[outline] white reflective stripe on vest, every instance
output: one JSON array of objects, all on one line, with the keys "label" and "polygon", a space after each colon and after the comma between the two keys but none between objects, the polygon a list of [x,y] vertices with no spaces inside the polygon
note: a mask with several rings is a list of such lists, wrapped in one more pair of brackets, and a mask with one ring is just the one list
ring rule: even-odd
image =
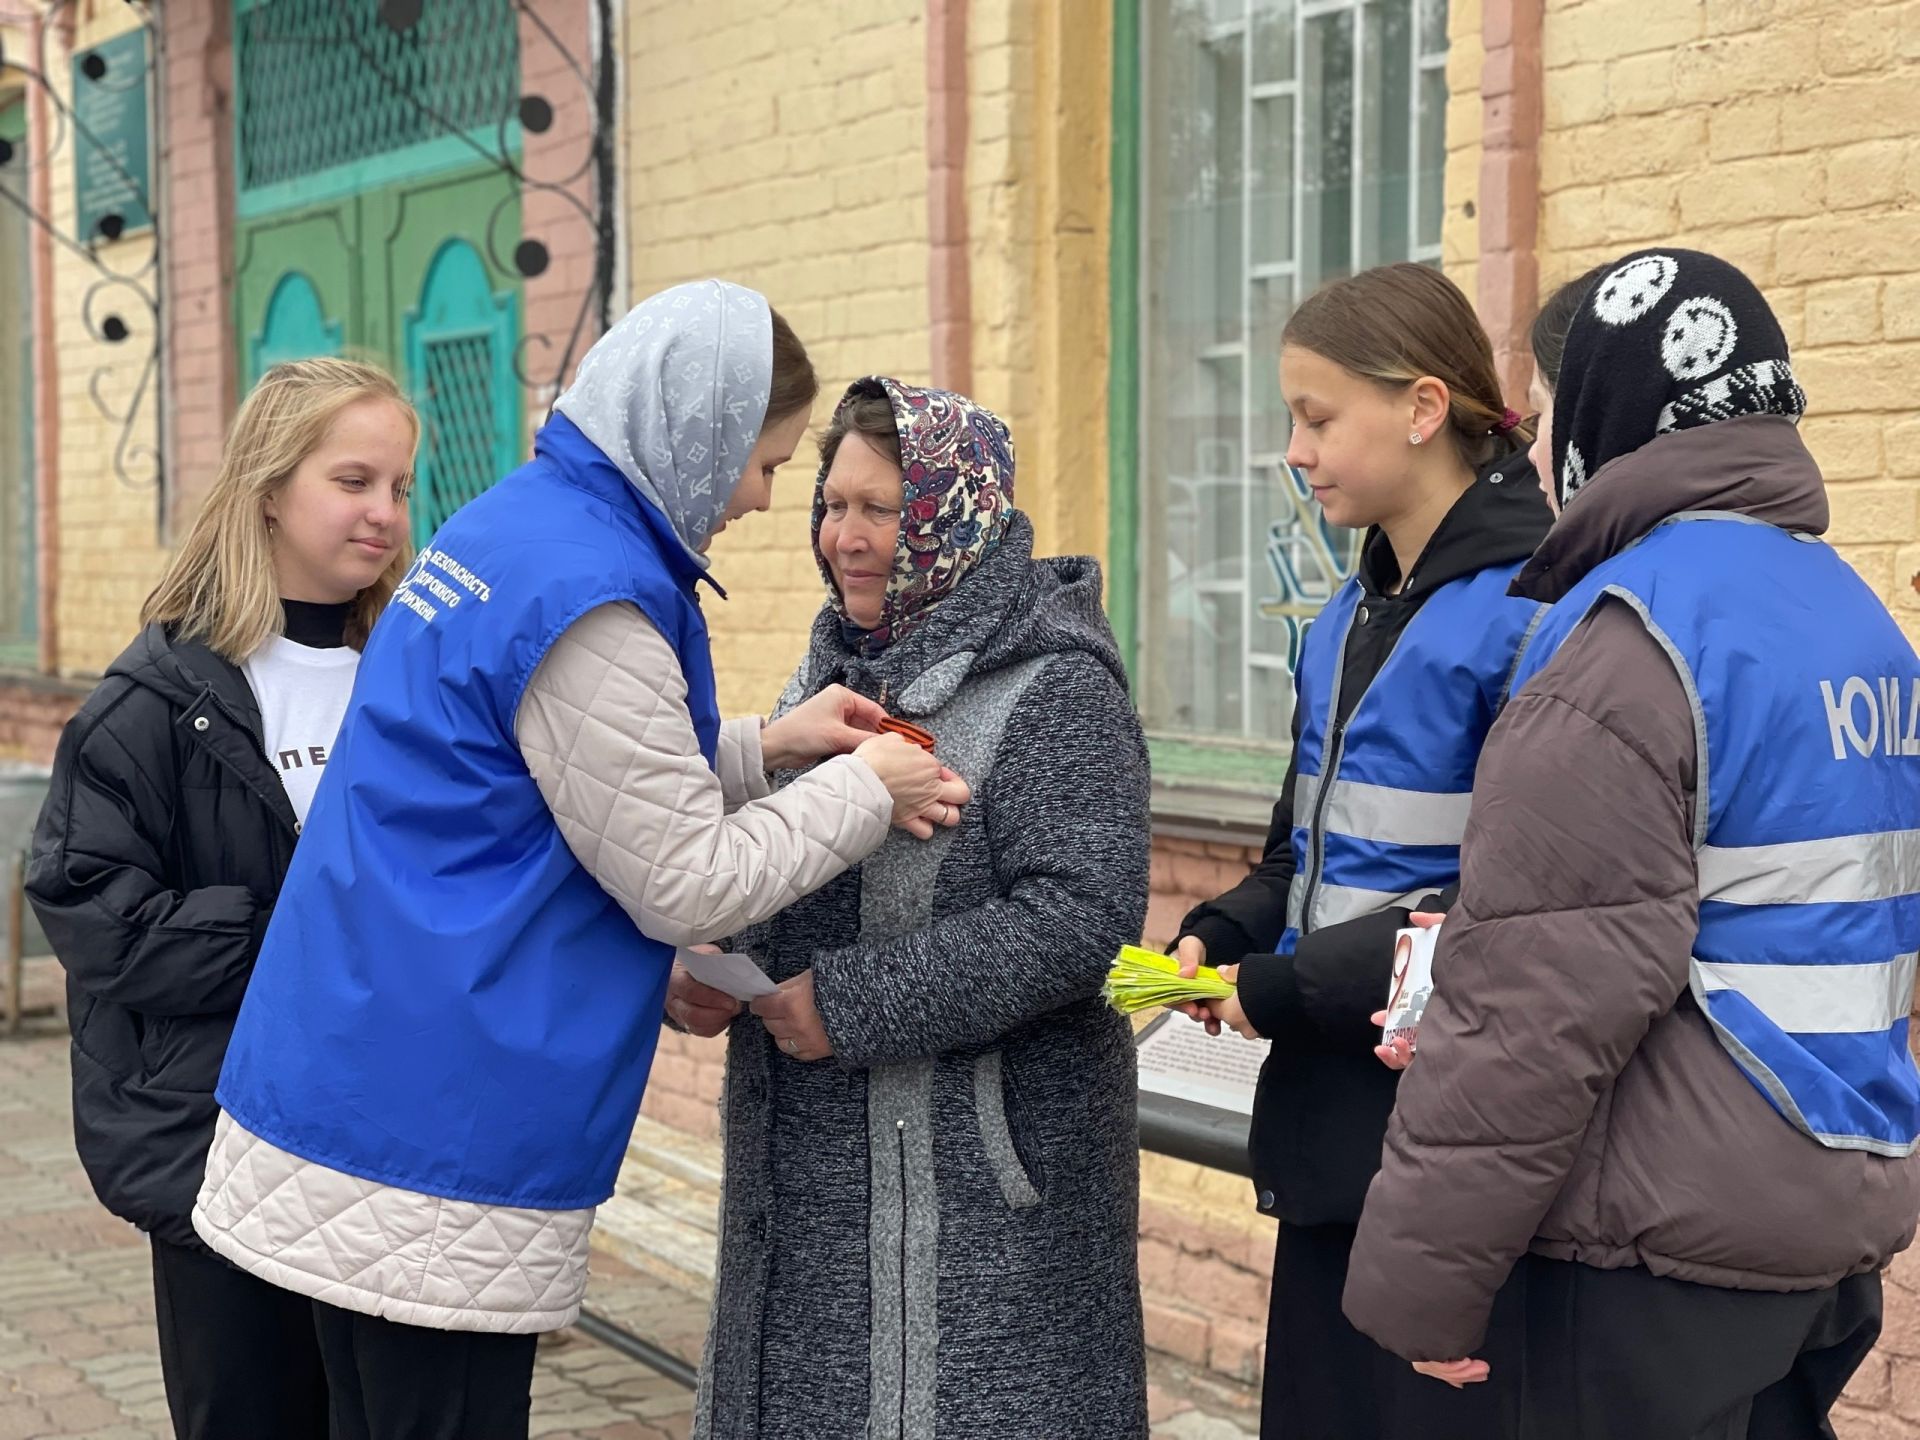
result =
[{"label": "white reflective stripe on vest", "polygon": [[1701,899],[1740,905],[1854,903],[1878,901],[1920,892],[1920,829],[1744,847],[1705,846],[1697,853]]},{"label": "white reflective stripe on vest", "polygon": [[1327,883],[1323,880],[1314,891],[1312,928],[1318,930],[1376,913],[1389,907],[1410,906],[1425,896],[1437,892],[1441,887],[1429,886],[1407,893],[1376,891]]},{"label": "white reflective stripe on vest", "polygon": [[[1404,846],[1456,846],[1461,844],[1470,807],[1471,793],[1443,793],[1401,789],[1350,780],[1334,781],[1321,822],[1322,833],[1343,835],[1377,843]],[[1314,804],[1320,792],[1321,776],[1296,775],[1294,824],[1302,829],[1311,823]]]},{"label": "white reflective stripe on vest", "polygon": [[1773,1023],[1788,1034],[1852,1034],[1884,1032],[1911,1012],[1918,954],[1909,952],[1884,962],[1869,964],[1734,964],[1692,960],[1693,969],[1703,992],[1737,991]]},{"label": "white reflective stripe on vest", "polygon": [[1378,843],[1402,846],[1458,846],[1462,841],[1470,807],[1471,793],[1439,793],[1398,789],[1341,779],[1333,785],[1323,817],[1324,831]]},{"label": "white reflective stripe on vest", "polygon": [[1316,774],[1296,774],[1294,798],[1293,823],[1296,828],[1308,828],[1312,823],[1314,805],[1318,795],[1321,777]]}]

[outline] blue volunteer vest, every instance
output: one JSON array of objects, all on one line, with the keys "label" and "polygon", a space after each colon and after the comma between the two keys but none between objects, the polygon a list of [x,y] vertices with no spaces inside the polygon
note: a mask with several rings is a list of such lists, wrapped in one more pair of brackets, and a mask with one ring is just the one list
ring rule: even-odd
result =
[{"label": "blue volunteer vest", "polygon": [[1348,635],[1355,624],[1369,623],[1359,580],[1349,579],[1308,630],[1297,677],[1297,703],[1301,707],[1292,837],[1295,867],[1280,953],[1292,953],[1300,935],[1409,902],[1455,883],[1478,755],[1505,696],[1516,658],[1544,607],[1506,594],[1521,565],[1515,561],[1443,584],[1419,609],[1343,727],[1335,725]]},{"label": "blue volunteer vest", "polygon": [[571,854],[523,761],[513,726],[522,691],[547,650],[575,619],[605,602],[632,601],[677,651],[701,748],[712,764],[719,728],[707,631],[694,597],[699,570],[660,515],[568,420],[557,416],[539,432],[535,459],[455,514],[424,549],[364,651],[353,699],[280,897],[237,1024],[216,1096],[240,1126],[286,1150],[349,1174],[446,1198],[561,1210],[595,1205],[610,1196],[653,1058],[673,949],[644,937]]},{"label": "blue volunteer vest", "polygon": [[1826,1146],[1905,1156],[1920,1138],[1920,1079],[1907,1045],[1920,933],[1920,661],[1885,609],[1848,565],[1824,543],[1734,515],[1679,515],[1592,572],[1549,612],[1516,677],[1516,689],[1540,671],[1592,608],[1609,595],[1632,605],[1673,660],[1694,707],[1699,751],[1695,825],[1700,891],[1699,931],[1691,966],[1691,991],[1734,1062],[1787,1120]]}]

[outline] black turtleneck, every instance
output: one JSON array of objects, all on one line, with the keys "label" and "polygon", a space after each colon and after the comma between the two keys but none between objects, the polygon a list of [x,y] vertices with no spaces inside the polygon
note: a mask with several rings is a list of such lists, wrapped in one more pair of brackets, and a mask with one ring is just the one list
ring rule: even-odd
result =
[{"label": "black turtleneck", "polygon": [[345,629],[353,603],[325,604],[282,599],[285,637],[296,644],[315,649],[341,648],[345,645]]}]

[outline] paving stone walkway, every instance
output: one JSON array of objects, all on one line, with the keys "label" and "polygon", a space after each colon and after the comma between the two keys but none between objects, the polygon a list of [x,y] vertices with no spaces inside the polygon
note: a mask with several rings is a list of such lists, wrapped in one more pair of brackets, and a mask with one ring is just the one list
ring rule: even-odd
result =
[{"label": "paving stone walkway", "polygon": [[[0,1039],[0,1440],[163,1440],[171,1434],[155,1345],[149,1257],[144,1237],[106,1213],[94,1199],[72,1149],[65,1025],[57,1014],[29,1020],[21,1036]],[[532,1434],[545,1440],[683,1440],[690,1432],[692,1394],[680,1385],[572,1330],[542,1343],[535,1379]],[[692,1362],[697,1361],[708,1302],[696,1289],[673,1287],[610,1256],[595,1254],[588,1304],[601,1315]],[[1240,1440],[1254,1431],[1250,1420],[1222,1418],[1196,1405],[1171,1362],[1155,1361],[1154,1440]],[[29,1004],[51,1005],[58,991],[51,965],[35,964],[26,995]]]}]

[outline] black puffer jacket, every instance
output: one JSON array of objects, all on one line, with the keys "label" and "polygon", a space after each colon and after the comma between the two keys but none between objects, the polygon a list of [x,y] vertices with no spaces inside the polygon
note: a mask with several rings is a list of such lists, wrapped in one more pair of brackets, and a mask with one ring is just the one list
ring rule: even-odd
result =
[{"label": "black puffer jacket", "polygon": [[[1213,964],[1243,963],[1237,988],[1250,1022],[1274,1043],[1257,1088],[1250,1138],[1251,1171],[1261,1209],[1291,1224],[1352,1224],[1358,1220],[1369,1181],[1376,1172],[1399,1078],[1372,1055],[1379,1033],[1369,1019],[1387,997],[1394,932],[1407,924],[1408,911],[1398,907],[1310,933],[1289,957],[1270,953],[1282,934],[1294,866],[1291,839],[1296,769],[1290,764],[1260,865],[1238,887],[1188,914],[1179,933],[1200,937]],[[1403,589],[1391,546],[1377,529],[1365,538],[1358,570],[1373,623],[1353,626],[1346,643],[1336,720],[1344,722],[1377,677],[1401,635],[1430,595],[1449,581],[1529,557],[1546,534],[1552,518],[1525,453],[1512,453],[1488,464],[1440,523]]]},{"label": "black puffer jacket", "polygon": [[213,1095],[237,1012],[295,844],[297,825],[283,785],[264,755],[257,702],[241,672],[201,643],[174,643],[160,626],[149,626],[114,664],[61,736],[48,797],[34,835],[26,892],[68,976],[75,1132],[79,1155],[99,1198],[114,1213],[168,1242],[199,1246],[188,1218],[200,1183],[217,1113]]}]

